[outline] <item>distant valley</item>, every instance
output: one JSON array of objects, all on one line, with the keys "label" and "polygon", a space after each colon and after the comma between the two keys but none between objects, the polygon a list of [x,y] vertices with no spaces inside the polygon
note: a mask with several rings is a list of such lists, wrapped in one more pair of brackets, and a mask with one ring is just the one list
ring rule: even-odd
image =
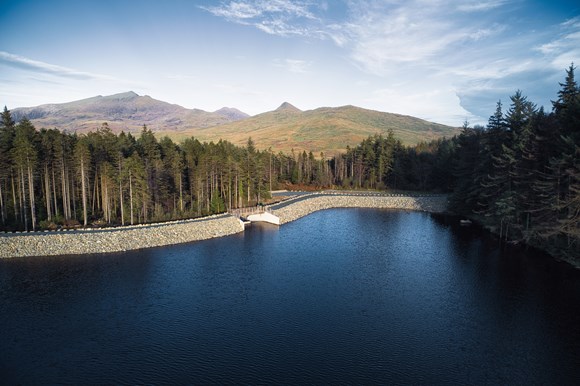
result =
[{"label": "distant valley", "polygon": [[404,144],[409,145],[442,137],[449,137],[458,133],[459,129],[408,116],[365,109],[353,106],[327,107],[303,111],[285,102],[276,110],[252,116],[233,108],[223,108],[213,112],[186,108],[130,92],[106,96],[100,96],[62,104],[50,104],[27,108],[16,108],[11,111],[17,121],[26,115],[37,128],[54,128],[80,133],[98,129],[105,121],[114,132],[124,131],[134,133],[140,132],[144,124],[160,137],[166,135],[177,141],[193,136],[203,141],[227,140],[238,145],[244,145],[250,136],[260,150],[270,148],[274,151],[312,151],[316,154],[322,153],[331,154],[345,150],[347,146],[354,146],[370,135],[379,134],[386,135],[390,129]]}]

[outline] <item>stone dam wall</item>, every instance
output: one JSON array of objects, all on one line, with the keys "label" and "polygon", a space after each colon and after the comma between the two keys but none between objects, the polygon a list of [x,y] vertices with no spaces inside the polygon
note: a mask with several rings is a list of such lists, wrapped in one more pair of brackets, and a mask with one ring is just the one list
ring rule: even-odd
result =
[{"label": "stone dam wall", "polygon": [[444,195],[430,196],[364,195],[343,195],[338,194],[313,194],[306,199],[289,204],[279,209],[275,209],[271,212],[280,218],[280,224],[284,224],[298,219],[316,211],[334,208],[363,208],[396,209],[420,211],[435,213],[442,213],[446,211],[448,202],[448,197]]},{"label": "stone dam wall", "polygon": [[202,240],[244,232],[244,226],[239,219],[229,215],[220,215],[191,220],[137,226],[133,226],[96,230],[82,230],[51,232],[42,232],[0,235],[0,258],[34,256],[85,254],[118,252],[145,248],[156,247]]},{"label": "stone dam wall", "polygon": [[[236,217],[226,214],[197,219],[164,223],[122,227],[96,230],[82,230],[50,232],[16,233],[0,234],[0,258],[36,256],[90,254],[118,252],[190,242],[231,235],[244,231],[244,224]],[[271,213],[279,218],[281,225],[290,222],[317,211],[334,208],[382,208],[421,211],[437,213],[445,212],[447,205],[447,196],[413,196],[369,194],[315,193],[272,206]]]}]

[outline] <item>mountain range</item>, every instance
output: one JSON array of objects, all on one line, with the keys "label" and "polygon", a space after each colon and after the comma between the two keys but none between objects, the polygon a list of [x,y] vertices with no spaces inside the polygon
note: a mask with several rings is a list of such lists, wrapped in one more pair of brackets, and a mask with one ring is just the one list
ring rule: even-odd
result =
[{"label": "mountain range", "polygon": [[154,99],[149,96],[141,96],[132,91],[108,96],[98,96],[73,102],[58,104],[48,104],[35,107],[14,109],[12,113],[17,121],[24,116],[31,120],[36,127],[55,128],[71,131],[85,132],[97,129],[103,122],[107,122],[113,131],[117,132],[122,130],[130,132],[139,132],[145,123],[152,130],[179,131],[188,128],[204,128],[218,125],[249,117],[250,116],[236,109],[225,107],[214,112],[208,112],[197,109],[187,109],[183,107]]},{"label": "mountain range", "polygon": [[334,153],[345,150],[347,146],[354,146],[370,135],[379,134],[386,135],[390,129],[405,145],[413,145],[423,141],[452,136],[458,133],[459,129],[404,115],[375,111],[354,106],[326,107],[303,111],[285,101],[275,110],[252,116],[244,113],[237,109],[225,107],[213,112],[186,108],[130,92],[107,96],[99,96],[63,104],[49,104],[26,108],[16,108],[11,111],[16,121],[26,116],[38,128],[55,128],[79,133],[95,130],[105,122],[115,132],[123,131],[138,133],[145,123],[158,137],[166,135],[177,141],[193,136],[202,141],[217,141],[222,139],[244,146],[250,136],[258,148],[288,152],[292,150]]}]

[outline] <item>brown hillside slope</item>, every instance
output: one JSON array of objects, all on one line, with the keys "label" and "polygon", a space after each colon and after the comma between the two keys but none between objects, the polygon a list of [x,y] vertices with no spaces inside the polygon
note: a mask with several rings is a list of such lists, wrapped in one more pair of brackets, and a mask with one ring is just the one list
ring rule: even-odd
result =
[{"label": "brown hillside slope", "polygon": [[370,135],[378,134],[387,135],[389,129],[393,130],[395,136],[407,145],[413,145],[423,141],[452,136],[458,133],[460,129],[426,121],[415,117],[369,110],[353,106],[346,106],[333,108],[325,107],[307,111],[302,111],[285,102],[278,109],[242,120],[222,125],[200,129],[188,129],[179,133],[159,132],[160,136],[166,134],[177,140],[192,136],[204,141],[227,140],[238,145],[245,145],[250,136],[258,148],[263,149],[271,148],[275,151],[290,152],[292,148],[296,151],[313,151],[317,156],[321,152],[328,154],[344,151],[347,146],[354,146]]}]

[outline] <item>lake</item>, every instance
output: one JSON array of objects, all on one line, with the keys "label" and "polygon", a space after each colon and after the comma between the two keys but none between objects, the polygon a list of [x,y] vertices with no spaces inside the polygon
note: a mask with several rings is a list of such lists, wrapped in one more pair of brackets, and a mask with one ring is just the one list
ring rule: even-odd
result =
[{"label": "lake", "polygon": [[233,384],[341,383],[346,384],[576,384],[580,378],[580,271],[535,252],[504,248],[477,227],[458,227],[456,219],[415,212],[363,209],[336,209],[318,212],[283,226],[256,225],[237,235],[188,244],[114,254],[5,259],[0,262],[0,384]]}]

